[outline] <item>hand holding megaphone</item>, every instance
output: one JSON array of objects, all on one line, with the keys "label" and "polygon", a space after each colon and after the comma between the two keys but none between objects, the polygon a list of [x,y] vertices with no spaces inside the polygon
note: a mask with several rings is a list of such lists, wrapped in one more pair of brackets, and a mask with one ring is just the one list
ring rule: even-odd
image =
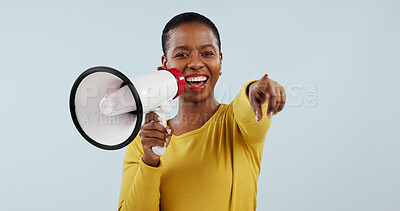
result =
[{"label": "hand holding megaphone", "polygon": [[[166,131],[167,128],[167,117],[166,119],[167,114],[171,112],[172,108],[172,101],[166,101],[158,107],[152,110],[151,109],[151,113],[146,114],[145,121],[146,123],[148,119],[147,118],[147,117],[151,118],[148,120],[151,122],[157,122],[161,124]],[[162,147],[160,146],[154,146],[152,147],[152,151],[157,155],[163,155],[166,153],[166,149],[167,143],[165,143],[166,145]],[[164,132],[166,132],[165,131],[161,131]],[[165,134],[168,135],[170,134]]]},{"label": "hand holding megaphone", "polygon": [[[139,133],[141,141],[143,148],[143,154],[142,159],[145,164],[152,166],[157,167],[160,159],[160,155],[165,154],[165,150],[169,143],[171,139],[173,133],[172,129],[167,126],[165,127],[162,123],[161,117],[155,112],[150,112],[145,115],[145,122],[141,128]],[[157,151],[161,150],[162,152]]]},{"label": "hand holding megaphone", "polygon": [[[114,69],[107,67],[95,67],[87,70],[80,75],[73,85],[70,96],[70,110],[73,121],[77,129],[86,140],[95,146],[103,149],[112,150],[123,148],[131,142],[135,138],[139,131],[142,123],[143,114],[153,111],[158,113],[162,120],[161,122],[165,125],[166,116],[171,110],[171,101],[181,94],[185,87],[185,79],[181,72],[175,69],[171,69],[159,68],[159,71],[149,74],[129,79],[122,73]],[[155,154],[160,155],[165,154],[165,147],[152,147]]]}]

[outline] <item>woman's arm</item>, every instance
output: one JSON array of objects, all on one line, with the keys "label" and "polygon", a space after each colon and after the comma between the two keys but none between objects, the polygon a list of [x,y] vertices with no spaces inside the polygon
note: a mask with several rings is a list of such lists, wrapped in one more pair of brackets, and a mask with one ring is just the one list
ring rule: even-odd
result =
[{"label": "woman's arm", "polygon": [[[232,103],[234,118],[237,125],[241,133],[249,144],[261,143],[265,140],[266,134],[271,124],[272,114],[275,114],[282,110],[285,103],[285,93],[283,87],[274,81],[270,80],[267,75],[258,80],[250,81],[244,84]],[[267,112],[273,113],[267,116]]]},{"label": "woman's arm", "polygon": [[132,210],[136,211],[139,210],[154,211],[159,210],[160,190],[160,183],[162,163],[160,162],[158,167],[153,167],[148,165],[143,162],[142,157],[143,154],[142,145],[138,135],[135,139],[127,148],[123,164],[123,174],[118,209],[119,211]]},{"label": "woman's arm", "polygon": [[156,113],[148,113],[145,117],[145,124],[142,126],[139,134],[132,143],[128,145],[123,165],[123,175],[118,210],[139,210],[152,211],[159,210],[160,194],[160,182],[162,166],[159,155],[154,154],[151,148],[154,146],[168,146],[172,135],[172,131],[167,125],[167,128],[160,124],[161,119],[159,117]]}]

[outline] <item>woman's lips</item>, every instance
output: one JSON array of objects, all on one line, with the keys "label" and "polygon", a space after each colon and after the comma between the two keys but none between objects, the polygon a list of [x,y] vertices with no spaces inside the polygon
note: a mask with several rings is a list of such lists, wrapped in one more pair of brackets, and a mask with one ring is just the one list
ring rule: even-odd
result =
[{"label": "woman's lips", "polygon": [[200,92],[206,89],[207,83],[208,80],[200,82],[190,82],[186,81],[187,87],[191,90],[195,92]]},{"label": "woman's lips", "polygon": [[206,89],[208,78],[208,76],[204,74],[193,74],[185,76],[185,79],[187,87],[192,91],[196,92],[200,92]]}]

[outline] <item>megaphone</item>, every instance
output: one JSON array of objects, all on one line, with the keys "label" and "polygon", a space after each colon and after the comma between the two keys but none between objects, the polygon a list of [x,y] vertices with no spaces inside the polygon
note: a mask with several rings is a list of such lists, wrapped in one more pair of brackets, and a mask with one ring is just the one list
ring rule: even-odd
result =
[{"label": "megaphone", "polygon": [[[109,67],[102,66],[91,68],[85,71],[77,78],[72,87],[70,95],[70,111],[73,122],[80,134],[91,144],[99,148],[107,150],[113,150],[120,149],[126,146],[135,138],[139,131],[142,123],[143,115],[151,111],[156,112],[160,117],[164,126],[166,123],[166,115],[172,110],[172,100],[179,96],[185,90],[185,79],[181,72],[176,69],[167,69],[163,67],[159,67],[157,72],[128,79],[129,78],[119,71]],[[155,154],[160,155],[165,154],[165,147],[156,146],[151,148]]]}]

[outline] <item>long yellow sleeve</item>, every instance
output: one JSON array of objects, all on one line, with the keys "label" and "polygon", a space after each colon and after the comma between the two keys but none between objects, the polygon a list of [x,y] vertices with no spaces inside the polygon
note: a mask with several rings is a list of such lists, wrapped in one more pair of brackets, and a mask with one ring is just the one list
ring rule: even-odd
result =
[{"label": "long yellow sleeve", "polygon": [[161,156],[160,166],[155,168],[146,165],[141,159],[143,152],[139,136],[128,146],[124,161],[122,184],[119,202],[119,210],[141,210],[152,211],[156,210],[169,211],[205,210],[209,211],[239,210],[255,210],[256,206],[257,183],[265,138],[271,122],[265,115],[265,106],[263,106],[264,115],[261,121],[257,124],[245,90],[252,81],[248,81],[242,88],[230,105],[221,104],[217,111],[202,127],[179,136],[173,135],[165,155]]},{"label": "long yellow sleeve", "polygon": [[233,112],[236,122],[244,136],[246,141],[247,141],[251,144],[256,144],[262,142],[264,142],[266,134],[270,124],[270,120],[268,120],[266,115],[267,109],[267,104],[262,105],[263,117],[260,122],[257,123],[255,120],[255,114],[249,102],[249,98],[246,91],[247,87],[256,80],[250,81],[245,84],[240,91],[232,103],[233,107]]},{"label": "long yellow sleeve", "polygon": [[123,168],[123,176],[118,210],[122,211],[135,210],[154,211],[159,209],[160,189],[160,181],[162,165],[161,161],[159,167],[151,167],[144,163],[141,158],[143,153],[140,143],[139,136],[137,136],[135,140],[127,147],[126,155],[124,159]]}]

